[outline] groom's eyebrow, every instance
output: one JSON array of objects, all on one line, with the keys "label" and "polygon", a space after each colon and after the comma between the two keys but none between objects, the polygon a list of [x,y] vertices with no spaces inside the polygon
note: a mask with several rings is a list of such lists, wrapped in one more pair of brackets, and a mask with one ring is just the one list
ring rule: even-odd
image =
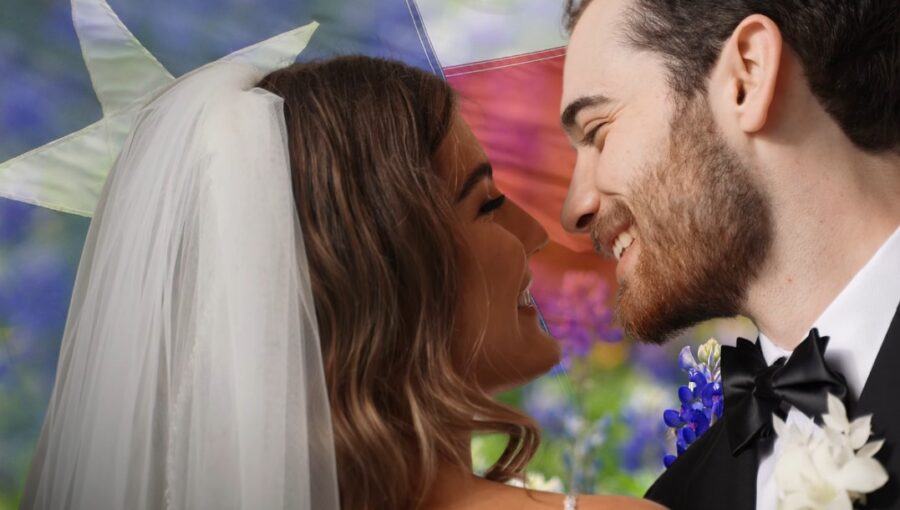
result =
[{"label": "groom's eyebrow", "polygon": [[581,97],[573,101],[566,107],[561,115],[561,122],[563,129],[567,132],[571,132],[575,126],[575,120],[578,114],[583,110],[587,108],[601,106],[610,102],[609,98],[603,95],[594,95]]},{"label": "groom's eyebrow", "polygon": [[472,191],[479,181],[485,178],[491,178],[493,170],[491,164],[487,162],[483,162],[474,168],[468,175],[459,191],[457,198],[457,203],[463,201],[466,197]]}]

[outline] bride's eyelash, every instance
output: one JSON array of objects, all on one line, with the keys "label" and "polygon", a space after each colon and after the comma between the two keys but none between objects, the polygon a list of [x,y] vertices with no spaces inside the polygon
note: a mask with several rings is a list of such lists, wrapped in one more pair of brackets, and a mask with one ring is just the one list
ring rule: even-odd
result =
[{"label": "bride's eyelash", "polygon": [[506,199],[506,195],[499,195],[499,196],[484,203],[479,209],[479,216],[488,214],[500,208],[504,203]]}]

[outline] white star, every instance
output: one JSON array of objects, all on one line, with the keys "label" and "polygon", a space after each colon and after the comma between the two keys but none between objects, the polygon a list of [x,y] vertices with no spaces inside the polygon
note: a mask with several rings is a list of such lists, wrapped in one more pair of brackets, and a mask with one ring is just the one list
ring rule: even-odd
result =
[{"label": "white star", "polygon": [[[80,130],[0,164],[0,196],[64,212],[86,216],[92,215],[107,175],[132,127],[141,107],[176,80],[164,67],[132,34],[104,0],[72,0],[73,20],[93,86],[103,110],[103,119]],[[312,22],[235,52],[221,59],[246,62],[254,65],[265,73],[293,62],[307,44],[319,24]]]}]

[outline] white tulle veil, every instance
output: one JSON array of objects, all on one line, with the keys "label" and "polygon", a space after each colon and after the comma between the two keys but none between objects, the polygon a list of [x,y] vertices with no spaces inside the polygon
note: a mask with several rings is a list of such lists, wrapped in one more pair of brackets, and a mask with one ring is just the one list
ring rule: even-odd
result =
[{"label": "white tulle veil", "polygon": [[142,110],[103,188],[81,259],[61,350],[56,382],[23,498],[22,508],[61,509],[334,509],[339,508],[331,423],[307,262],[292,191],[282,99],[254,86],[263,75],[256,67],[232,61],[212,64],[176,81],[150,101]]}]

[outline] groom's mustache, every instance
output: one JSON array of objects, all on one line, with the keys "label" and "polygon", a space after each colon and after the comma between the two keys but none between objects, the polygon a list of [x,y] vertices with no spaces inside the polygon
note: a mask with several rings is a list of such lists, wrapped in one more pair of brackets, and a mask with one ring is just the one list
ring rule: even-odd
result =
[{"label": "groom's mustache", "polygon": [[636,223],[635,218],[630,208],[620,199],[613,199],[608,201],[606,206],[602,206],[594,218],[590,228],[590,236],[595,252],[607,258],[614,259],[613,248],[616,238],[623,232]]}]

